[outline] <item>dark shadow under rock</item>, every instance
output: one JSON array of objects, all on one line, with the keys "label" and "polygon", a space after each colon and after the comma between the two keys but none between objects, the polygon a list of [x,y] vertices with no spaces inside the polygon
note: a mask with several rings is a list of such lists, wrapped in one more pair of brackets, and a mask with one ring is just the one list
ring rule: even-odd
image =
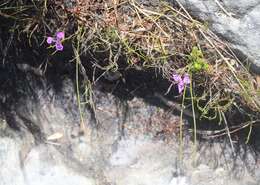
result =
[{"label": "dark shadow under rock", "polygon": [[[155,92],[163,95],[169,83],[158,76],[152,71],[142,74],[132,70],[124,73],[124,78],[114,82],[108,82],[105,78],[98,81],[93,88],[95,105],[94,111],[87,107],[83,111],[84,124],[89,132],[82,135],[79,116],[73,73],[73,67],[63,66],[62,74],[54,73],[51,69],[43,76],[36,75],[32,72],[24,72],[14,67],[10,69],[6,67],[0,69],[1,79],[1,112],[3,120],[1,122],[1,143],[0,147],[2,170],[0,174],[3,185],[10,184],[13,170],[17,175],[13,184],[55,184],[97,184],[125,185],[140,184],[146,185],[151,184],[165,185],[180,184],[185,185],[202,184],[258,184],[260,181],[259,177],[258,158],[255,152],[248,146],[234,142],[235,150],[235,155],[232,151],[228,139],[214,140],[199,140],[197,151],[194,150],[191,134],[188,130],[190,123],[185,119],[185,129],[182,147],[178,136],[180,117],[154,96]],[[165,97],[171,102],[175,98]]]}]

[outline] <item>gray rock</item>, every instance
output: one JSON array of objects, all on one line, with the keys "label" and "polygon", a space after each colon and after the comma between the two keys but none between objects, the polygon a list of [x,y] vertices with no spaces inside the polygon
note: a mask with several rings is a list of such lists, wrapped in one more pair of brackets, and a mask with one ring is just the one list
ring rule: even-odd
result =
[{"label": "gray rock", "polygon": [[227,1],[213,0],[178,0],[193,16],[202,20],[208,23],[210,28],[217,34],[229,42],[234,49],[236,53],[241,60],[245,62],[249,61],[251,63],[250,66],[253,72],[260,73],[260,41],[260,0],[231,0]]},{"label": "gray rock", "polygon": [[85,176],[81,174],[67,164],[66,164],[64,160],[64,156],[59,153],[52,145],[48,144],[42,144],[36,147],[32,142],[28,149],[28,145],[26,146],[24,142],[28,141],[32,137],[28,132],[26,136],[22,137],[13,132],[7,128],[4,133],[10,132],[12,135],[0,137],[0,162],[1,166],[0,173],[0,179],[1,177],[0,185],[67,185],[75,184],[82,185],[95,185],[95,180],[91,178],[86,175]]},{"label": "gray rock", "polygon": [[41,146],[34,147],[29,153],[25,161],[24,168],[24,176],[26,184],[31,185],[69,185],[73,184],[84,185],[94,185],[96,184],[94,179],[90,177],[83,175],[69,167],[70,166],[63,162],[63,156],[61,156],[59,152],[55,151],[52,146],[44,145],[39,145]]},{"label": "gray rock", "polygon": [[[197,152],[194,152],[194,145],[188,134],[183,139],[183,148],[179,145],[177,125],[181,119],[168,111],[156,106],[148,104],[141,98],[135,98],[123,101],[111,94],[94,89],[96,104],[96,116],[98,123],[94,122],[88,109],[84,109],[84,121],[87,133],[82,134],[77,111],[76,96],[71,81],[65,79],[57,93],[50,87],[44,92],[37,88],[33,88],[38,101],[23,97],[19,98],[12,110],[13,119],[20,127],[20,131],[11,129],[5,121],[5,116],[0,122],[0,179],[0,185],[104,185],[208,185],[238,185],[259,184],[260,180],[255,175],[259,174],[259,170],[254,153],[239,145],[234,144],[239,150],[234,157],[228,140],[220,142],[203,142],[199,143]],[[37,127],[41,129],[41,140],[34,135],[40,133],[32,128]],[[182,155],[179,150],[183,150]],[[183,155],[183,160],[179,157]]]},{"label": "gray rock", "polygon": [[17,141],[11,138],[5,138],[1,137],[0,142],[0,163],[1,167],[0,174],[1,181],[0,184],[2,185],[6,185],[10,184],[15,185],[25,185],[23,174],[20,163],[19,150],[21,146],[20,145],[19,141]]}]

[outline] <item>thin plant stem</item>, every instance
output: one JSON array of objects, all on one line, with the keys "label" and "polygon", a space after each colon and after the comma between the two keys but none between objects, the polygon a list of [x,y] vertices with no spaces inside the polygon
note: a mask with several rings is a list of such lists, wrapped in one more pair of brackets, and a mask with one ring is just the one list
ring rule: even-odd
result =
[{"label": "thin plant stem", "polygon": [[197,132],[196,134],[197,130],[196,116],[195,112],[194,99],[193,93],[192,80],[192,73],[190,76],[191,81],[190,84],[190,91],[191,97],[192,107],[193,121],[194,133],[193,131],[194,135],[194,155],[195,155],[197,148]]},{"label": "thin plant stem", "polygon": [[179,148],[180,146],[179,155],[180,160],[182,163],[183,157],[183,118],[184,108],[184,104],[186,93],[186,86],[185,86],[182,98],[182,103],[180,116],[180,120],[179,129],[180,127],[179,136],[180,144]]}]

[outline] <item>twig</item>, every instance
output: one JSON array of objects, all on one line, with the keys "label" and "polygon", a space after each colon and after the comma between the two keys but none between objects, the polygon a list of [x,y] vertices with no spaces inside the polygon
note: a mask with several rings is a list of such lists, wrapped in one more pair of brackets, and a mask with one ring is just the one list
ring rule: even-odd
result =
[{"label": "twig", "polygon": [[233,17],[231,16],[235,14],[232,13],[229,13],[220,3],[218,0],[214,0],[216,3],[221,9],[224,13],[230,17]]}]

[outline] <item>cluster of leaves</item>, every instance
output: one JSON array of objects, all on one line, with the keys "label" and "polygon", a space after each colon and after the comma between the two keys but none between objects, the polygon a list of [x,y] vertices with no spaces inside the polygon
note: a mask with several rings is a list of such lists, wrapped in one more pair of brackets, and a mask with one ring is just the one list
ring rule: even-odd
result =
[{"label": "cluster of leaves", "polygon": [[195,45],[192,49],[192,50],[189,56],[188,57],[188,58],[191,63],[191,70],[195,72],[198,72],[203,70],[207,70],[209,66],[205,59],[204,58],[202,51],[197,47]]}]

